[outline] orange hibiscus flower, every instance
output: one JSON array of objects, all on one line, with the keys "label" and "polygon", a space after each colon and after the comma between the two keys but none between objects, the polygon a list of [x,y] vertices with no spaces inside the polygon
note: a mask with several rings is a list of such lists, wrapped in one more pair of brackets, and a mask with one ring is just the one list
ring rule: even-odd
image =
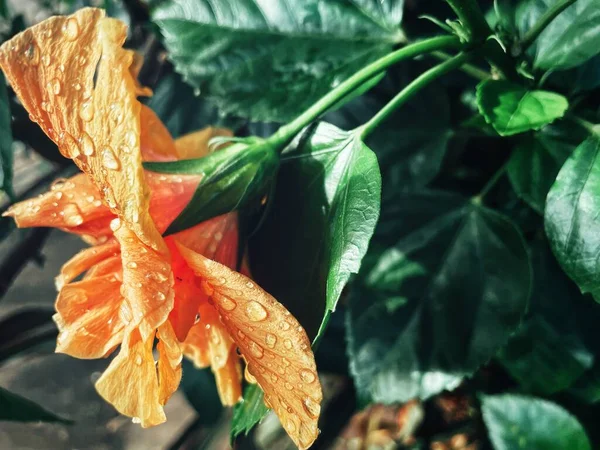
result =
[{"label": "orange hibiscus flower", "polygon": [[[241,363],[236,350],[242,354],[248,374],[264,389],[266,402],[275,410],[287,432],[301,449],[309,447],[316,438],[322,393],[308,336],[288,310],[246,276],[235,271],[238,252],[237,214],[233,213],[218,217],[163,239],[161,234],[190,201],[201,177],[160,175],[143,171],[142,160],[165,161],[203,156],[210,138],[228,131],[209,128],[174,141],[155,114],[137,101],[137,96],[150,94],[135,80],[139,63],[133,52],[121,48],[126,36],[126,26],[97,9],[84,9],[69,17],[53,17],[27,30],[0,47],[0,65],[25,108],[66,157],[71,158],[84,173],[55,184],[49,193],[16,205],[7,212],[21,227],[36,226],[56,227],[77,234],[93,245],[66,262],[57,278],[56,322],[60,331],[56,350],[81,358],[108,357],[119,344],[121,349],[96,384],[99,393],[120,411],[146,427],[165,422],[163,406],[180,382],[182,354],[189,356],[198,367],[212,366],[223,404],[235,404],[241,397]],[[154,357],[155,338],[158,362]]]}]

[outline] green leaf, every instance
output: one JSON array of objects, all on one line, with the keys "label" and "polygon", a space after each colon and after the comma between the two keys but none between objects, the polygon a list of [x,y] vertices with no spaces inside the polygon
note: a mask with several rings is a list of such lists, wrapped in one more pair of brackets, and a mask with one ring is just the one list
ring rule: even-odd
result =
[{"label": "green leaf", "polygon": [[164,3],[155,10],[153,18],[160,28],[167,48],[178,72],[194,87],[215,101],[221,111],[240,115],[261,121],[288,121],[310,106],[329,90],[368,63],[390,51],[403,38],[399,26],[402,18],[403,0],[354,0],[341,2],[334,0],[308,0],[293,3],[293,9],[288,0],[272,0],[268,2],[253,0],[222,0],[213,9],[213,2],[206,0],[172,0]]},{"label": "green leaf", "polygon": [[195,95],[192,88],[182,80],[178,74],[174,73],[161,79],[154,89],[153,95],[146,103],[158,116],[175,138],[208,126],[220,126],[233,128],[240,122],[234,119],[220,116],[214,107],[205,100]]},{"label": "green leaf", "polygon": [[541,450],[591,450],[591,445],[583,428],[576,418],[567,411],[555,403],[535,398],[516,395],[504,394],[506,395],[482,396],[482,408],[483,418],[495,450],[512,450],[516,449]]},{"label": "green leaf", "polygon": [[0,187],[9,197],[14,198],[14,193],[12,184],[13,170],[13,155],[12,144],[11,117],[6,84],[3,74],[0,74]]},{"label": "green leaf", "polygon": [[[600,47],[596,44],[600,38],[600,9],[596,0],[577,0],[574,4],[567,8],[555,18],[539,36],[535,42],[534,55],[534,66],[539,69],[552,70],[572,68],[581,64],[600,52]],[[531,0],[522,4],[519,8],[518,15],[522,18],[518,20],[522,33],[526,32],[548,8],[553,7],[557,0]]]},{"label": "green leaf", "polygon": [[491,124],[500,135],[506,136],[524,132],[530,130],[537,130],[563,116],[568,106],[568,100],[563,96],[553,92],[538,90],[529,90],[517,84],[501,80],[487,80],[480,83],[477,87],[477,102],[480,113],[485,117],[487,123]]},{"label": "green leaf", "polygon": [[186,207],[164,232],[166,236],[191,227],[210,218],[230,212],[257,200],[265,193],[276,174],[279,162],[279,156],[268,142],[258,138],[247,138],[242,142],[231,145],[222,150],[216,151],[202,158],[161,163],[144,163],[146,170],[162,173],[202,175],[202,178],[192,198]]},{"label": "green leaf", "polygon": [[45,422],[58,422],[71,425],[72,421],[62,418],[48,411],[41,406],[24,397],[20,396],[0,387],[0,421],[36,422],[40,421]]},{"label": "green leaf", "polygon": [[517,145],[513,151],[507,165],[507,171],[509,179],[517,195],[539,213],[543,214],[547,195],[560,169],[575,147],[567,142],[561,141],[547,131],[548,127],[534,135],[525,136]]},{"label": "green leaf", "polygon": [[361,399],[376,402],[402,402],[417,397],[425,399],[445,389],[452,389],[494,355],[517,327],[525,311],[530,291],[531,271],[524,241],[516,226],[503,216],[457,195],[431,191],[401,194],[382,208],[382,217],[372,245],[383,248],[361,274],[362,286],[351,293],[348,318],[348,348],[352,371]]},{"label": "green leaf", "polygon": [[[381,180],[376,156],[361,140],[358,131],[344,131],[328,123],[320,123],[310,135],[297,139],[283,155],[271,211],[262,227],[250,244],[253,273],[259,283],[293,313],[306,329],[309,336],[319,339],[330,314],[334,309],[342,291],[352,274],[357,273],[378,219],[381,193]],[[306,307],[309,298],[311,307]]]},{"label": "green leaf", "polygon": [[202,425],[212,425],[216,423],[221,416],[223,409],[217,390],[216,384],[213,375],[209,369],[197,369],[189,360],[183,359],[183,371],[184,375],[181,381],[181,387],[190,405],[196,410]]},{"label": "green leaf", "polygon": [[575,282],[583,292],[590,292],[598,302],[600,300],[600,262],[597,257],[600,252],[597,212],[600,207],[600,160],[599,156],[600,146],[600,138],[594,136],[588,139],[577,148],[561,169],[547,197],[545,216],[545,228],[552,250],[563,269]]},{"label": "green leaf", "polygon": [[[421,187],[430,182],[439,173],[452,133],[450,118],[450,107],[447,94],[441,85],[433,84],[420,91],[418,96],[391,114],[389,118],[372,132],[365,142],[377,155],[382,172],[384,192],[394,192],[398,189]],[[373,116],[401,89],[418,74],[416,70],[391,70],[386,78],[372,91],[365,96],[350,103],[340,110],[327,115],[326,120],[343,129],[353,129],[365,123]],[[417,68],[423,67],[417,64]]]},{"label": "green leaf", "polygon": [[600,320],[600,311],[595,304],[580,294],[575,284],[562,272],[545,241],[538,239],[532,247],[532,258],[534,270],[534,287],[528,312],[521,327],[513,334],[508,344],[500,353],[500,359],[503,365],[522,387],[531,392],[544,395],[550,395],[568,388],[590,368],[596,359],[595,355],[599,349],[597,335],[597,324]]},{"label": "green leaf", "polygon": [[258,385],[248,385],[244,391],[243,400],[234,406],[231,427],[231,433],[230,435],[232,443],[235,438],[243,432],[246,436],[252,428],[262,420],[269,410],[264,403],[264,394]]}]

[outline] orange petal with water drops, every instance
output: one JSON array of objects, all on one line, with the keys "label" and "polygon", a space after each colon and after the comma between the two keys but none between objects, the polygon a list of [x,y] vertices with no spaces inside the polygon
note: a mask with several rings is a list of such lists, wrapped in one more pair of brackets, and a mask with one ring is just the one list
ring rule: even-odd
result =
[{"label": "orange petal with water drops", "polygon": [[117,274],[120,280],[122,277],[122,262],[120,253],[118,255],[110,257],[96,264],[87,271],[83,278],[84,280],[109,274]]},{"label": "orange petal with water drops", "polygon": [[128,302],[132,315],[131,327],[138,327],[141,334],[141,339],[145,342],[154,331],[167,320],[168,316],[174,305],[173,276],[170,265],[165,256],[142,242],[135,233],[126,226],[122,225],[119,219],[115,219],[111,225],[116,239],[120,242],[123,273],[121,292]]},{"label": "orange petal with water drops", "polygon": [[86,223],[104,218],[113,218],[114,216],[109,209],[102,201],[98,190],[85,175],[79,174],[66,180],[58,180],[54,182],[51,190],[35,198],[18,203],[12,206],[3,215],[13,217],[19,227],[54,227],[73,232],[95,234],[100,234],[86,228]]},{"label": "orange petal with water drops", "polygon": [[158,340],[157,349],[159,354],[159,358],[157,366],[159,385],[159,403],[164,405],[176,390],[181,380],[182,372],[181,366],[182,356],[182,351],[174,331],[170,323],[167,321],[158,328],[157,334]]},{"label": "orange petal with water drops", "polygon": [[62,266],[60,274],[56,277],[56,286],[59,291],[64,285],[69,283],[81,274],[87,271],[97,264],[112,256],[118,255],[120,251],[119,245],[117,241],[113,239],[107,243],[93,247],[88,248],[83,250],[78,253]]},{"label": "orange petal with water drops", "polygon": [[182,349],[185,356],[192,361],[195,367],[200,369],[208,367],[210,364],[210,353],[208,340],[206,338],[206,333],[204,327],[199,323],[197,323],[191,327],[187,335],[185,340],[182,344]]},{"label": "orange petal with water drops", "polygon": [[178,155],[174,141],[170,133],[165,126],[152,109],[142,104],[140,114],[140,124],[141,130],[140,143],[142,158],[145,161],[176,161]]},{"label": "orange petal with water drops", "polygon": [[53,317],[60,331],[57,341],[56,351],[80,358],[99,358],[108,354],[122,341],[125,324],[120,312],[123,301],[120,291],[120,281],[113,273],[99,277],[76,282],[64,286],[58,296],[56,303],[57,314]]},{"label": "orange petal with water drops", "polygon": [[275,411],[283,426],[297,446],[302,449],[308,448],[318,436],[317,425],[322,397],[322,392],[309,339],[297,320],[276,300],[246,277],[179,244],[179,251],[194,271],[212,291],[212,299],[223,323],[246,359],[249,370],[265,393],[265,398]]},{"label": "orange petal with water drops", "polygon": [[226,364],[222,367],[213,371],[220,399],[223,405],[228,406],[233,406],[242,399],[242,375],[240,358],[237,353],[237,347],[233,341]]},{"label": "orange petal with water drops", "polygon": [[233,136],[232,131],[228,129],[215,127],[207,127],[207,128],[187,134],[179,138],[175,142],[176,148],[179,160],[199,158],[206,156],[209,152],[209,143],[212,138],[217,137],[228,137]]},{"label": "orange petal with water drops", "polygon": [[146,340],[142,340],[139,332],[135,329],[130,333],[126,334],[120,351],[96,383],[96,389],[103,398],[109,402],[121,413],[133,418],[134,422],[141,423],[142,427],[149,427],[165,422],[166,418],[163,407],[156,366],[153,354],[154,332]]},{"label": "orange petal with water drops", "polygon": [[105,18],[103,10],[84,8],[70,16],[58,16],[50,18],[20,33],[0,47],[0,64],[22,104],[47,135],[56,142],[62,154],[71,159],[91,177],[109,206],[135,233],[142,242],[158,251],[166,252],[166,247],[148,213],[149,193],[143,179],[140,148],[140,104],[136,97],[136,84],[130,72],[134,53],[121,48],[127,36],[126,26],[116,19]]}]

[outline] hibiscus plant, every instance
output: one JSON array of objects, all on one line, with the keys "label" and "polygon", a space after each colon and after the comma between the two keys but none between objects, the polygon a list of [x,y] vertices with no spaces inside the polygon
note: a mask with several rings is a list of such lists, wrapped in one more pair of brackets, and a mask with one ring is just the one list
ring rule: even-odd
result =
[{"label": "hibiscus plant", "polygon": [[[231,446],[254,449],[256,430],[270,413],[297,448],[518,449],[599,449],[600,435],[594,423],[600,412],[600,305],[600,127],[600,3],[596,0],[108,0],[102,10],[80,1],[41,1],[36,19],[24,19],[16,2],[0,2],[2,21],[0,108],[0,182],[5,202],[0,232],[17,249],[30,238],[12,228],[56,228],[81,237],[88,246],[68,259],[56,277],[57,299],[50,333],[34,333],[51,318],[30,312],[0,318],[0,360],[37,348],[40,342],[56,338],[56,351],[81,359],[107,358],[106,368],[95,382],[96,391],[119,412],[147,429],[169,420],[163,406],[180,387],[201,416],[191,428],[215,427],[214,418],[229,414]],[[13,142],[20,142],[69,173],[36,198],[13,189]],[[77,423],[3,387],[0,391],[0,420]],[[27,258],[1,264],[0,285],[4,292]],[[282,440],[262,448],[288,446]]]}]

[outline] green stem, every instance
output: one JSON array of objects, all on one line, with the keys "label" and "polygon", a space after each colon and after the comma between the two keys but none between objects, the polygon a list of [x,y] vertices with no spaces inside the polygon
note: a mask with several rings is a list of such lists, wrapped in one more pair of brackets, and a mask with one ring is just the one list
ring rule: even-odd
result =
[{"label": "green stem", "polygon": [[523,52],[535,41],[545,28],[564,10],[576,2],[576,0],[561,0],[548,9],[525,35],[521,41],[521,48]]},{"label": "green stem", "polygon": [[471,57],[471,53],[461,53],[448,60],[426,71],[416,78],[403,89],[373,117],[366,123],[360,127],[361,137],[364,139],[382,122],[395,110],[402,105],[420,90],[434,80],[447,73],[461,66]]},{"label": "green stem", "polygon": [[281,150],[305,127],[333,106],[342,98],[360,86],[369,79],[396,63],[426,53],[443,49],[460,48],[459,39],[453,36],[440,36],[414,43],[388,54],[360,70],[333,89],[295,119],[282,127],[267,140]]},{"label": "green stem", "polygon": [[494,35],[487,22],[483,13],[476,0],[445,0],[456,14],[463,27],[470,37],[469,43],[475,45],[485,43],[481,49],[481,54],[508,79],[517,79],[518,75],[515,67],[515,63],[509,55],[505,53],[500,44],[495,40],[489,38]]},{"label": "green stem", "polygon": [[578,125],[583,128],[589,133],[600,137],[600,124],[595,124],[573,114],[570,114],[566,117]]},{"label": "green stem", "polygon": [[[472,64],[466,63],[459,69],[463,72],[472,77],[483,81],[491,78],[491,74],[488,72]],[[452,58],[452,56],[445,52],[441,51],[431,52],[432,56],[440,60],[446,61]]]},{"label": "green stem", "polygon": [[502,177],[505,173],[508,167],[508,163],[506,163],[496,171],[482,189],[478,195],[473,198],[473,201],[479,205],[482,201],[482,200],[497,183]]}]

